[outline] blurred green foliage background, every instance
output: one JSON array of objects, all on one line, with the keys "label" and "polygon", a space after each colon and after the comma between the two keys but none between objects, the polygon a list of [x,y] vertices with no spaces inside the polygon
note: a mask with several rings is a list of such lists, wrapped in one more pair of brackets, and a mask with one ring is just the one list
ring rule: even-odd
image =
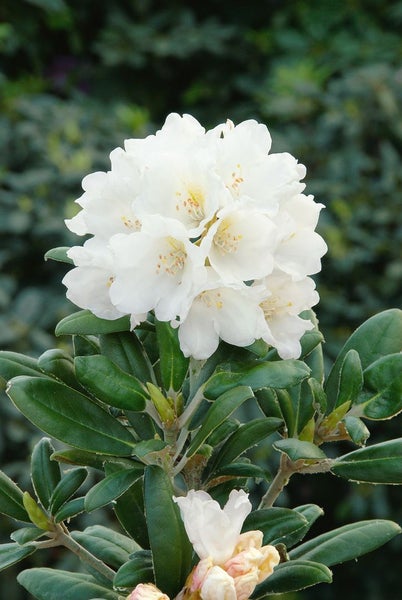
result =
[{"label": "blurred green foliage background", "polygon": [[[267,124],[273,137],[273,151],[289,151],[308,167],[307,190],[327,207],[321,216],[320,231],[330,246],[317,282],[322,302],[317,309],[329,359],[334,357],[350,332],[370,315],[388,307],[402,307],[402,37],[402,1],[392,0],[248,0],[159,1],[155,0],[1,0],[0,11],[0,348],[37,355],[56,344],[52,332],[57,321],[71,311],[60,282],[66,267],[43,262],[43,254],[51,247],[77,243],[62,221],[76,212],[73,200],[81,195],[80,180],[89,172],[108,169],[108,153],[128,137],[143,137],[161,126],[168,112],[190,112],[208,128],[230,117],[235,122],[252,117]],[[400,490],[362,486],[352,489],[341,482],[322,478],[315,482],[297,480],[290,488],[289,503],[314,501],[325,506],[333,524],[379,516],[402,520]],[[401,551],[399,540],[378,553],[335,572],[335,583],[296,597],[329,600],[353,585],[353,597],[377,600],[398,598],[398,573],[386,566]],[[0,406],[0,459],[8,474],[24,481],[25,460],[38,433],[16,414],[3,394]],[[390,426],[378,427],[373,436],[400,437],[400,418]],[[9,600],[26,597],[3,574]]]}]

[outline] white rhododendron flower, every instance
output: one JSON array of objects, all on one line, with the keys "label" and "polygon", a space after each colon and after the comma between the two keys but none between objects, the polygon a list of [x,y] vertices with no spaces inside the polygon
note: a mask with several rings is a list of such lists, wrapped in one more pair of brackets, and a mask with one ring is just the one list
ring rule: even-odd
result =
[{"label": "white rhododendron flower", "polygon": [[216,349],[220,340],[242,347],[261,339],[276,348],[281,358],[297,358],[300,353],[300,338],[313,324],[298,315],[318,303],[318,295],[310,276],[319,271],[326,244],[315,230],[322,205],[303,193],[306,168],[288,153],[270,153],[271,137],[265,125],[249,120],[235,125],[229,120],[207,132],[193,116],[172,113],[158,132],[143,139],[131,139],[111,152],[111,168],[107,173],[97,172],[85,177],[82,184],[84,192],[77,202],[82,211],[65,223],[76,234],[93,236],[81,247],[73,247],[68,254],[76,266],[63,279],[70,301],[104,319],[115,319],[128,314],[133,328],[147,318],[147,313],[153,311],[157,319],[170,322],[177,328],[181,347],[184,353],[197,359],[207,359]]},{"label": "white rhododendron flower", "polygon": [[201,560],[194,568],[188,577],[185,586],[178,596],[180,600],[190,599],[198,597],[202,600],[248,600],[257,585],[269,577],[280,560],[279,554],[275,547],[270,545],[262,546],[263,534],[259,530],[240,533],[245,519],[251,510],[251,504],[246,493],[242,490],[232,490],[223,509],[207,492],[190,490],[186,496],[173,498],[179,507],[187,534],[196,552]]}]

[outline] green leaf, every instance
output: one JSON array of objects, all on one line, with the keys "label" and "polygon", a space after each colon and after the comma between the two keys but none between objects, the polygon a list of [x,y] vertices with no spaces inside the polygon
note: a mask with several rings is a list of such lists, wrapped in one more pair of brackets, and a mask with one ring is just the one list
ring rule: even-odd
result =
[{"label": "green leaf", "polygon": [[95,598],[102,598],[102,600],[118,600],[118,594],[110,589],[103,586],[90,575],[75,573],[49,568],[33,568],[21,572],[17,578],[18,582],[33,596],[38,600],[61,600],[92,600]]},{"label": "green leaf", "polygon": [[261,440],[266,438],[279,429],[283,422],[281,419],[273,418],[258,418],[240,426],[227,440],[222,446],[217,453],[214,461],[208,468],[208,472],[212,472],[222,466],[231,462],[237,458],[247,450],[253,446],[257,445]]},{"label": "green leaf", "polygon": [[106,527],[99,525],[95,525],[86,528],[84,531],[75,531],[71,532],[71,537],[83,546],[96,557],[112,567],[116,569],[129,560],[131,554],[141,549],[136,542],[128,537],[111,529],[110,527]]},{"label": "green leaf", "polygon": [[37,549],[33,546],[22,546],[16,543],[8,543],[0,545],[0,570],[3,570],[14,564],[15,564],[24,559],[28,556],[34,553]]},{"label": "green leaf", "polygon": [[73,260],[67,256],[67,251],[71,249],[68,247],[56,247],[46,252],[44,256],[45,260],[52,260],[69,264],[74,265]]},{"label": "green leaf", "polygon": [[124,331],[114,333],[99,335],[101,354],[106,356],[123,370],[138,378],[141,382],[145,383],[153,380],[153,372],[149,357],[146,353],[144,348],[135,331],[131,332]]},{"label": "green leaf", "polygon": [[210,478],[209,486],[213,486],[213,480],[222,476],[229,476],[239,478],[253,478],[265,480],[270,480],[271,476],[269,472],[257,465],[252,464],[248,462],[236,462],[223,466],[215,471],[213,475],[214,479]]},{"label": "green leaf", "polygon": [[87,477],[88,473],[87,469],[83,467],[78,467],[65,473],[54,490],[50,499],[50,509],[52,514],[55,514],[75,493],[81,486]]},{"label": "green leaf", "polygon": [[12,380],[7,393],[20,412],[38,427],[53,437],[70,445],[90,451],[101,452],[119,456],[129,455],[134,443],[133,438],[123,425],[102,408],[87,397],[61,383],[49,379],[20,376]]},{"label": "green leaf", "polygon": [[130,324],[129,317],[125,316],[115,320],[107,320],[96,317],[95,315],[88,310],[81,310],[66,317],[60,321],[56,327],[55,332],[56,336],[63,335],[70,335],[74,334],[83,335],[96,335],[130,330]]},{"label": "green leaf", "polygon": [[366,442],[370,435],[370,432],[362,420],[356,417],[349,415],[347,415],[343,420],[346,430],[349,435],[351,440],[357,445],[364,446]]},{"label": "green leaf", "polygon": [[247,517],[243,526],[243,531],[260,530],[264,533],[263,542],[264,545],[270,544],[274,545],[282,543],[288,546],[288,539],[292,539],[299,532],[304,531],[308,523],[305,517],[297,511],[285,508],[272,507],[271,508],[253,511]]},{"label": "green leaf", "polygon": [[345,356],[350,349],[354,349],[359,354],[363,370],[365,369],[372,363],[380,358],[389,354],[397,353],[402,350],[402,310],[396,309],[389,309],[370,318],[357,329],[346,342],[338,356],[327,379],[326,388],[330,410],[334,407],[336,403],[338,391],[339,373]]},{"label": "green leaf", "polygon": [[[115,513],[123,529],[143,548],[149,548],[149,544],[147,524],[144,513],[143,484],[143,478],[136,481],[123,495],[116,499],[114,506]],[[107,475],[113,471],[113,467],[109,464],[106,468]]]},{"label": "green leaf", "polygon": [[273,447],[277,450],[285,454],[294,462],[298,460],[312,460],[314,461],[326,459],[327,457],[319,447],[312,443],[292,438],[277,440],[273,443]]},{"label": "green leaf", "polygon": [[398,438],[363,448],[347,454],[339,458],[332,464],[331,469],[333,473],[349,480],[363,482],[389,484],[402,484],[402,438]]},{"label": "green leaf", "polygon": [[23,493],[20,489],[4,472],[0,471],[0,512],[13,518],[20,521],[30,522],[28,514],[24,507],[23,498]]},{"label": "green leaf", "polygon": [[71,500],[65,503],[54,515],[55,522],[59,523],[59,522],[71,519],[73,517],[85,511],[85,497],[79,497]]},{"label": "green leaf", "polygon": [[49,506],[51,495],[61,479],[61,474],[59,465],[56,461],[51,459],[54,449],[49,438],[42,438],[33,448],[31,460],[31,476],[32,482],[35,492],[43,507],[47,509]]},{"label": "green leaf", "polygon": [[130,560],[121,566],[116,575],[113,582],[115,588],[121,589],[122,588],[133,589],[140,583],[149,582],[153,582],[154,578],[152,558],[152,553],[148,550],[140,550],[132,555]]},{"label": "green leaf", "polygon": [[292,560],[301,558],[307,560],[317,561],[329,566],[357,558],[377,548],[390,540],[401,532],[401,528],[395,522],[384,520],[370,520],[349,524],[316,537],[291,550],[289,554]]},{"label": "green leaf", "polygon": [[345,355],[340,369],[339,382],[339,387],[335,407],[337,407],[349,401],[352,405],[356,401],[363,387],[363,372],[359,354],[352,347]]},{"label": "green leaf", "polygon": [[119,408],[134,411],[142,411],[145,407],[146,401],[149,397],[143,386],[138,379],[124,371],[106,357],[102,355],[93,355],[91,356],[80,356],[75,358],[75,365],[77,377],[82,385],[93,395],[106,404]]},{"label": "green leaf", "polygon": [[7,381],[8,381],[14,377],[21,375],[28,375],[33,377],[38,376],[43,376],[43,372],[38,367],[37,359],[32,358],[18,353],[7,351],[0,351],[0,376]]},{"label": "green leaf", "polygon": [[33,526],[28,527],[23,527],[11,533],[10,538],[21,546],[29,543],[36,540],[46,534],[43,529]]},{"label": "green leaf", "polygon": [[163,386],[166,391],[172,390],[176,391],[180,390],[188,370],[189,358],[186,358],[181,350],[178,338],[178,330],[173,328],[168,322],[163,322],[155,320],[156,331],[159,350],[160,362],[160,370]]},{"label": "green leaf", "polygon": [[351,411],[354,416],[362,417],[374,420],[381,420],[391,418],[402,411],[402,353],[388,355],[381,358],[370,365],[364,372],[364,383],[365,389]]},{"label": "green leaf", "polygon": [[271,576],[257,586],[252,596],[253,600],[264,600],[268,595],[299,591],[308,587],[321,583],[331,583],[332,579],[332,573],[325,565],[315,562],[304,560],[292,560],[278,565]]},{"label": "green leaf", "polygon": [[303,362],[291,359],[288,360],[267,362],[254,361],[247,364],[242,363],[240,364],[228,363],[220,366],[218,371],[213,374],[205,384],[204,393],[207,398],[214,399],[221,395],[225,392],[238,386],[248,386],[255,390],[266,388],[276,388],[281,389],[290,387],[298,384],[310,374],[310,369]]},{"label": "green leaf", "polygon": [[187,537],[178,507],[173,500],[173,491],[170,479],[160,467],[154,465],[146,467],[145,471],[144,490],[145,507],[147,518],[149,538],[152,552],[156,586],[163,590],[169,597],[174,597],[182,588],[191,568],[192,547]]},{"label": "green leaf", "polygon": [[203,443],[214,429],[215,429],[237,409],[244,402],[249,398],[253,397],[253,393],[250,387],[244,386],[239,386],[234,389],[230,389],[217,398],[209,409],[202,425],[193,439],[187,452],[188,457],[192,456]]},{"label": "green leaf", "polygon": [[137,465],[132,468],[124,469],[111,474],[107,476],[93,487],[91,489],[87,494],[85,500],[85,511],[90,512],[108,504],[126,492],[137,479],[143,475],[144,465]]},{"label": "green leaf", "polygon": [[83,391],[77,381],[74,370],[74,365],[72,357],[65,351],[55,348],[57,349],[50,349],[44,352],[38,359],[38,367],[47,375],[54,377],[72,387],[81,391]]},{"label": "green leaf", "polygon": [[306,522],[305,528],[294,532],[293,536],[288,536],[286,546],[290,548],[303,539],[317,519],[325,513],[322,508],[314,504],[306,504],[294,508],[293,510],[301,514],[305,518]]}]

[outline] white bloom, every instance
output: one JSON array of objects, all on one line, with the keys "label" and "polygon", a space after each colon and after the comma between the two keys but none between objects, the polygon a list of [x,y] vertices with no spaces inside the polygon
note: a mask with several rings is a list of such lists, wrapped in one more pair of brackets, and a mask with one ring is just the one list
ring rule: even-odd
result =
[{"label": "white bloom", "polygon": [[244,520],[251,510],[251,504],[246,493],[242,490],[232,490],[225,506],[222,510],[218,504],[207,492],[190,490],[186,496],[173,498],[179,507],[187,534],[196,552],[201,559],[212,557],[214,564],[224,564],[231,556],[237,543]]},{"label": "white bloom", "polygon": [[110,296],[113,303],[120,311],[130,314],[139,314],[154,310],[157,318],[163,321],[171,320],[187,312],[192,299],[192,291],[196,281],[205,277],[204,257],[199,248],[189,241],[185,227],[179,222],[169,219],[164,219],[156,215],[145,219],[141,231],[127,235],[119,234],[111,238],[110,244],[115,260],[115,277],[110,290]]},{"label": "white bloom", "polygon": [[[181,348],[184,354],[199,359],[208,358],[217,349],[220,339],[240,347],[248,346],[261,336],[261,310],[259,306],[262,297],[259,287],[251,287],[241,284],[225,285],[213,272],[211,268],[207,268],[208,279],[198,292],[179,327],[179,339]],[[178,323],[172,322],[173,327]]]},{"label": "white bloom", "polygon": [[265,285],[267,293],[266,297],[260,304],[264,317],[264,330],[261,336],[267,343],[275,347],[282,358],[298,358],[301,352],[300,339],[305,332],[313,328],[313,324],[309,321],[298,316],[301,312],[310,308],[318,302],[319,299],[313,279],[307,278],[295,282],[289,275],[277,271],[258,283]]},{"label": "white bloom", "polygon": [[274,262],[273,252],[277,241],[277,229],[272,220],[260,212],[244,208],[236,208],[228,207],[218,212],[216,221],[212,224],[201,246],[208,248],[207,255],[210,263],[224,281],[231,282],[247,281],[266,276],[273,270]]},{"label": "white bloom", "polygon": [[93,238],[86,241],[84,245],[70,248],[67,254],[74,262],[76,266],[65,275],[62,282],[67,288],[67,298],[81,308],[88,309],[98,317],[111,320],[121,317],[125,314],[118,310],[111,301],[109,293],[111,285],[114,279],[114,267],[113,258],[106,245],[97,239]]}]

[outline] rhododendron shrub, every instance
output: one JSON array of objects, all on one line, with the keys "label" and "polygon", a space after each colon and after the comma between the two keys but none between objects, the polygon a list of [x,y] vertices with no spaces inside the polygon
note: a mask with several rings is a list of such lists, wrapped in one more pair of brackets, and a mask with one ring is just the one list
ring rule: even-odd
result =
[{"label": "rhododendron shrub", "polygon": [[[10,542],[0,545],[0,568],[7,568],[32,554],[61,546],[76,555],[83,565],[75,572],[43,566],[20,571],[18,581],[37,600],[258,600],[332,581],[330,567],[374,550],[401,532],[398,524],[384,519],[357,522],[314,536],[309,529],[323,512],[315,497],[298,507],[274,506],[292,476],[328,473],[352,481],[376,484],[402,484],[402,438],[367,445],[370,421],[390,419],[402,410],[402,311],[393,308],[370,318],[347,341],[330,369],[324,372],[323,337],[312,309],[319,299],[312,276],[320,271],[326,244],[316,230],[322,205],[305,192],[306,169],[289,153],[270,153],[271,139],[266,126],[250,120],[236,125],[229,121],[207,131],[190,115],[170,114],[160,131],[143,139],[130,139],[111,153],[111,171],[85,176],[77,214],[67,222],[67,228],[86,239],[72,248],[54,248],[46,257],[71,264],[63,280],[69,298],[79,309],[63,319],[55,328],[64,343],[34,358],[11,352],[0,352],[0,376],[15,407],[46,434],[33,448],[30,469],[32,485],[25,490],[0,471],[0,511],[17,522]],[[80,531],[82,513],[91,513],[94,524]]]}]

